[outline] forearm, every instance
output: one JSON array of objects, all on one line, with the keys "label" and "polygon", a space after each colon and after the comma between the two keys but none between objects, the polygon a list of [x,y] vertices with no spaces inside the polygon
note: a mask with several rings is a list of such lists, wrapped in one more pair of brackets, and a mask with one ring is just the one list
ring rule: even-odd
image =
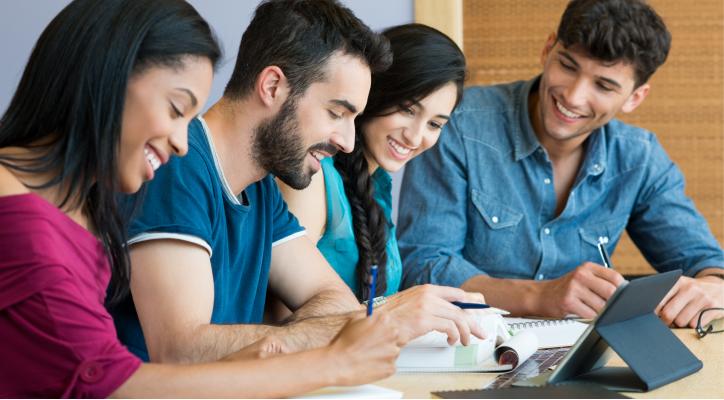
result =
[{"label": "forearm", "polygon": [[[131,378],[112,394],[112,397],[179,398],[183,397],[200,398],[228,397],[233,398],[281,398],[303,393],[322,387],[336,384],[334,359],[328,353],[327,349],[320,349],[301,353],[277,356],[270,358],[191,365],[143,364]],[[309,368],[299,368],[304,365],[315,367]]]},{"label": "forearm", "polygon": [[[318,297],[313,298],[306,313],[300,312],[307,308],[307,303],[286,325],[280,326],[248,324],[241,325],[203,324],[185,334],[169,335],[162,340],[161,348],[157,350],[149,347],[152,361],[167,363],[193,363],[215,361],[241,349],[265,337],[276,336],[285,344],[284,349],[289,352],[295,352],[327,345],[353,316],[362,312],[359,304],[353,299],[353,311],[340,315],[339,310],[348,310],[352,307],[331,306],[327,307],[320,303],[339,299],[337,295],[326,296],[324,292]],[[304,316],[326,311],[330,313],[336,312],[337,315],[331,315],[324,317]]]},{"label": "forearm", "polygon": [[513,316],[531,316],[535,315],[542,316],[546,315],[545,310],[541,307],[542,301],[541,301],[544,291],[541,283],[531,280],[494,278],[486,275],[477,275],[467,280],[460,286],[463,290],[473,292],[479,292],[484,295],[487,303],[495,307],[509,311]]},{"label": "forearm", "polygon": [[263,338],[270,336],[277,336],[283,339],[289,328],[266,325],[244,324],[225,325],[217,324],[202,324],[195,328],[187,330],[185,334],[167,334],[161,341],[158,350],[149,345],[149,352],[152,362],[169,363],[180,363],[184,364],[215,361],[227,356]]},{"label": "forearm", "polygon": [[345,287],[329,289],[321,291],[311,298],[292,314],[288,322],[295,322],[310,318],[330,316],[361,310],[361,306],[350,290],[345,286]]},{"label": "forearm", "polygon": [[352,319],[361,315],[364,312],[359,308],[358,310],[342,314],[334,315],[323,317],[311,317],[306,319],[291,323],[282,327],[285,330],[281,339],[290,351],[298,351],[317,348],[328,345],[336,336],[346,323]]}]

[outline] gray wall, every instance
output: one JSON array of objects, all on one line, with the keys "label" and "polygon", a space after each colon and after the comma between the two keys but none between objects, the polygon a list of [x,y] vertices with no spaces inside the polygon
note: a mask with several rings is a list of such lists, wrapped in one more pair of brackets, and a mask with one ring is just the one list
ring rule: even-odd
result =
[{"label": "gray wall", "polygon": [[[0,52],[2,59],[0,73],[0,112],[4,113],[14,92],[33,46],[41,32],[50,21],[69,1],[65,0],[1,0],[0,5]],[[189,0],[210,23],[223,45],[225,57],[214,79],[212,90],[207,106],[216,101],[221,95],[233,68],[241,35],[251,19],[258,0]],[[412,22],[414,18],[413,0],[340,0],[373,29],[380,30],[389,26]],[[396,216],[397,191],[399,190],[399,173],[394,180],[394,207]]]}]

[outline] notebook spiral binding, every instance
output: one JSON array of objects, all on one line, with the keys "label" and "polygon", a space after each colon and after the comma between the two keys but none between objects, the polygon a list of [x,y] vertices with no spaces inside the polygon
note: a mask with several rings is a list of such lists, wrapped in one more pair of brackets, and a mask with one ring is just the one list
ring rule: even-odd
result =
[{"label": "notebook spiral binding", "polygon": [[565,324],[575,322],[575,319],[561,319],[559,320],[538,320],[526,322],[518,323],[512,323],[508,324],[511,329],[519,330],[542,327],[553,326]]}]

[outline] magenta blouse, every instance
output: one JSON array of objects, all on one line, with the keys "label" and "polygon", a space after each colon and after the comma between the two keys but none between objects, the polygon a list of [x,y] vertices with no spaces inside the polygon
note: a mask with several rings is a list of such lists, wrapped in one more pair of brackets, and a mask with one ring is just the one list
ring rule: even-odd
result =
[{"label": "magenta blouse", "polygon": [[140,367],[141,361],[130,353],[117,339],[112,319],[103,305],[110,276],[109,263],[102,244],[90,233],[42,198],[34,194],[0,196],[0,398],[46,397],[99,398],[108,397]]}]

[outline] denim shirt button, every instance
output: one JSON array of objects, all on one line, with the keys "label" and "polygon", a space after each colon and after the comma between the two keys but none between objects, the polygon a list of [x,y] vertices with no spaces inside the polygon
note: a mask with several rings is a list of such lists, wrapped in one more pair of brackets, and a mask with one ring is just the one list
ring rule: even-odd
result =
[{"label": "denim shirt button", "polygon": [[538,274],[537,279],[538,280],[542,280],[544,279],[544,275],[542,274]]},{"label": "denim shirt button", "polygon": [[497,216],[493,216],[491,219],[494,224],[497,224],[499,222],[499,218]]},{"label": "denim shirt button", "polygon": [[551,183],[551,180],[549,178],[545,178],[544,181],[545,184],[547,185]]},{"label": "denim shirt button", "polygon": [[545,228],[543,231],[545,235],[550,235],[551,232],[549,228]]}]

